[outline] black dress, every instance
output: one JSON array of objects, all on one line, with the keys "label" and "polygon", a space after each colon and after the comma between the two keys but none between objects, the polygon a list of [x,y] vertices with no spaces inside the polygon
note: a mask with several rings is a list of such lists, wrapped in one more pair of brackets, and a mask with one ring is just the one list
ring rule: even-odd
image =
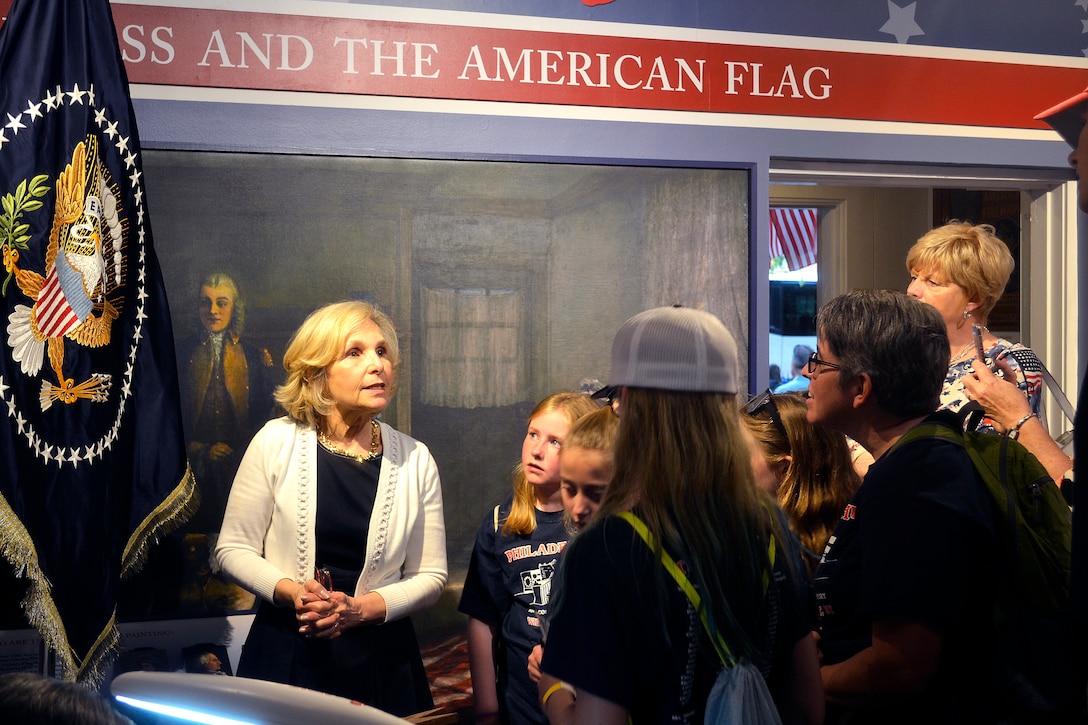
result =
[{"label": "black dress", "polygon": [[[335,640],[313,640],[300,635],[294,610],[262,601],[242,652],[237,675],[299,686],[356,700],[401,717],[434,708],[414,629],[409,617],[378,625],[364,625],[347,629]],[[318,495],[316,527],[317,566],[330,569],[334,589],[353,594],[365,560],[367,533],[377,490],[381,457],[361,463],[318,446]]]}]

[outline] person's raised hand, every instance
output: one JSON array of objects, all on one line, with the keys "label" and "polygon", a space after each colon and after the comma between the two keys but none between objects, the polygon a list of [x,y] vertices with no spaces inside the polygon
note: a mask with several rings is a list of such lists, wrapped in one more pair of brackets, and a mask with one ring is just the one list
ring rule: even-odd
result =
[{"label": "person's raised hand", "polygon": [[1032,412],[1028,398],[1020,388],[1012,381],[1016,379],[1014,369],[1003,359],[996,359],[995,364],[1000,376],[991,371],[987,366],[978,361],[973,364],[971,373],[963,377],[964,386],[969,398],[978,401],[984,409],[988,417],[1004,429],[1008,428]]}]

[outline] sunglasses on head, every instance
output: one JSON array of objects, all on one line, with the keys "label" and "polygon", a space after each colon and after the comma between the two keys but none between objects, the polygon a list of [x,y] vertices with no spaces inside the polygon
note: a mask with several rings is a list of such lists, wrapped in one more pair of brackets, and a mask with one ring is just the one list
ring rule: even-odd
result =
[{"label": "sunglasses on head", "polygon": [[779,431],[789,447],[792,448],[787,431],[783,423],[775,401],[775,397],[769,387],[768,389],[752,398],[747,404],[744,409],[745,413],[752,417],[757,417],[766,411],[776,429]]}]

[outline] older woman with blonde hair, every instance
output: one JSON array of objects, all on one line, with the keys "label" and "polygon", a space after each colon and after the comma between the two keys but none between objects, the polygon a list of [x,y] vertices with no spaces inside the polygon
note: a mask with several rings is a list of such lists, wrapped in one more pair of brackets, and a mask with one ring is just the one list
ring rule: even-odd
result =
[{"label": "older woman with blonde hair", "polygon": [[276,390],[276,399],[288,415],[266,424],[255,436],[242,461],[229,498],[215,556],[225,574],[262,600],[242,653],[237,675],[286,683],[354,699],[400,716],[431,709],[433,703],[409,615],[435,603],[445,587],[447,572],[442,497],[437,468],[426,446],[378,420],[395,392],[400,359],[396,332],[389,318],[370,304],[351,300],[322,307],[309,316],[294,335],[283,358],[288,380]]},{"label": "older woman with blonde hair", "polygon": [[994,335],[987,327],[989,315],[1002,295],[1015,267],[1015,262],[1005,243],[996,236],[994,228],[988,224],[976,225],[961,221],[952,221],[923,235],[908,252],[906,263],[911,279],[907,289],[908,294],[936,308],[945,322],[950,343],[948,372],[940,397],[940,408],[958,411],[969,402],[963,379],[978,363],[973,327],[978,326],[986,362],[991,365],[1004,360],[1012,373],[1014,381],[1030,402],[1031,413],[1016,420],[996,420],[987,416],[978,426],[979,431],[1016,434],[1032,415],[1039,416],[1043,384],[1042,365],[1034,352],[1025,346]]}]

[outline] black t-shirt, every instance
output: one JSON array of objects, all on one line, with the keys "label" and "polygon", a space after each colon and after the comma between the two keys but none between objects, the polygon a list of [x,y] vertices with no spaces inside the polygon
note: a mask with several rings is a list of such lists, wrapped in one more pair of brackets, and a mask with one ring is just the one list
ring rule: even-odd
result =
[{"label": "black t-shirt", "polygon": [[951,442],[923,438],[892,449],[871,466],[861,486],[846,508],[829,541],[814,579],[820,622],[820,643],[825,665],[843,662],[871,645],[873,618],[894,617],[927,625],[944,636],[938,671],[924,694],[889,704],[884,710],[854,712],[852,722],[985,722],[981,708],[986,701],[987,668],[993,647],[992,610],[995,572],[993,504],[965,450]]},{"label": "black t-shirt", "polygon": [[[624,520],[613,516],[582,532],[563,558],[562,596],[549,617],[549,632],[541,669],[626,709],[633,723],[702,723],[707,697],[722,665],[691,603],[636,531]],[[812,597],[799,547],[782,518],[780,527],[788,533],[788,550],[776,552],[775,575],[767,599],[768,622],[764,632],[748,633],[756,641],[772,640],[760,657],[773,693],[783,664],[798,640],[809,635],[813,627]],[[654,585],[659,581],[665,586],[664,610]],[[661,578],[655,577],[655,569],[661,569]]]}]

